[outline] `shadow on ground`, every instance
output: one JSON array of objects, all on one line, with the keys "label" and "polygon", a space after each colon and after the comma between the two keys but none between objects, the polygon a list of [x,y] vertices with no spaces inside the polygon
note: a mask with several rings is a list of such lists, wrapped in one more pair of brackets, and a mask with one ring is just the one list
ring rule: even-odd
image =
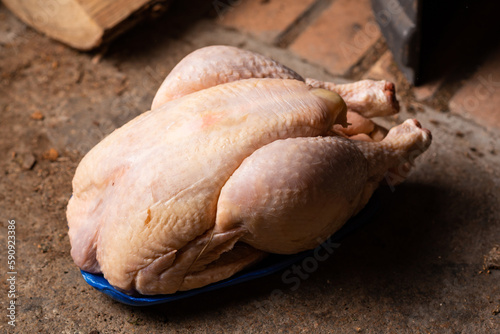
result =
[{"label": "shadow on ground", "polygon": [[[282,279],[281,273],[250,282],[167,304],[135,309],[136,316],[146,322],[155,319],[187,321],[192,317],[208,316],[238,304],[249,304],[265,313],[268,307],[276,307],[276,301],[295,302],[309,299],[321,304],[335,314],[342,314],[350,309],[361,312],[378,308],[380,313],[396,307],[403,317],[419,317],[428,309],[444,303],[456,309],[451,316],[457,318],[472,317],[474,312],[457,306],[457,300],[450,301],[457,293],[458,285],[471,275],[476,275],[478,282],[468,287],[470,295],[481,289],[481,276],[477,273],[481,268],[481,258],[472,264],[458,259],[460,253],[466,251],[467,244],[457,251],[456,232],[465,229],[475,231],[472,225],[477,219],[477,213],[470,210],[470,205],[479,199],[456,194],[454,190],[434,185],[407,183],[398,186],[393,193],[387,186],[379,191],[382,205],[372,222],[344,240],[338,250],[314,272],[301,270],[307,277],[294,292]],[[470,235],[471,244],[476,243],[477,236]],[[358,296],[353,301],[352,295]]]}]

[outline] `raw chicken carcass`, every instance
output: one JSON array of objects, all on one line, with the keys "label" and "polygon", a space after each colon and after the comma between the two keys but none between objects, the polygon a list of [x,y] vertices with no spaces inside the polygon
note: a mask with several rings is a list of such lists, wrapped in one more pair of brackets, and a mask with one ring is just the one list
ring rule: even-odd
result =
[{"label": "raw chicken carcass", "polygon": [[303,78],[291,70],[261,55],[231,47],[214,46],[201,49],[184,58],[170,73],[154,98],[152,109],[112,133],[88,153],[77,168],[73,182],[73,194],[67,209],[72,258],[82,270],[102,274],[113,286],[128,293],[163,294],[200,287],[226,278],[260,260],[268,253],[290,254],[314,248],[336,231],[365,205],[385,174],[426,150],[431,141],[430,133],[415,120],[408,120],[388,132],[371,121],[369,117],[392,114],[399,110],[392,83],[368,81],[339,85]]}]

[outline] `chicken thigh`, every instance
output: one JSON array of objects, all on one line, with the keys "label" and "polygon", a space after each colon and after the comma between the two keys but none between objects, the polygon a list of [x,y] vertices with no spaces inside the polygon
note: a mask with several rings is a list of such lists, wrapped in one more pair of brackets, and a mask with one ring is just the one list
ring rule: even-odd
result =
[{"label": "chicken thigh", "polygon": [[290,254],[314,248],[336,231],[363,207],[388,171],[396,169],[427,149],[431,141],[430,132],[414,120],[408,120],[388,132],[371,121],[369,117],[391,114],[399,111],[392,83],[367,81],[352,84],[338,85],[303,78],[288,68],[261,55],[231,47],[213,46],[196,51],[181,61],[166,78],[154,99],[152,108],[109,135],[83,158],[76,171],[73,181],[73,195],[69,202],[67,212],[72,258],[82,270],[101,274],[115,287],[128,293],[163,294],[200,287],[226,278],[260,260],[268,253]]}]

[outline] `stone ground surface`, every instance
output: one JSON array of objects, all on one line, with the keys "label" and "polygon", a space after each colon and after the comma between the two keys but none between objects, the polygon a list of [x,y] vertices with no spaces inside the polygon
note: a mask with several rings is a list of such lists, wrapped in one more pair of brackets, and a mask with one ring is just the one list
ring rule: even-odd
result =
[{"label": "stone ground surface", "polygon": [[[212,15],[200,17],[190,7],[188,20],[175,20],[176,15],[186,17],[187,8],[176,8],[163,19],[145,24],[124,35],[107,47],[93,53],[79,53],[40,35],[26,26],[0,5],[0,173],[1,252],[7,255],[8,220],[16,220],[17,280],[16,328],[7,324],[8,289],[6,256],[2,255],[1,310],[0,331],[8,333],[147,333],[171,332],[312,333],[495,333],[500,329],[500,271],[486,266],[485,258],[500,242],[500,137],[498,111],[499,53],[494,53],[449,96],[439,92],[440,83],[414,89],[407,83],[395,66],[380,34],[372,24],[365,0],[353,15],[336,17],[348,26],[336,22],[344,48],[335,48],[325,31],[332,5],[354,10],[348,1],[309,1],[306,6],[287,7],[284,0],[235,2],[230,6],[213,2]],[[301,279],[298,288],[282,278],[282,273],[222,290],[159,306],[140,308],[121,305],[86,285],[71,258],[65,214],[73,173],[82,156],[105,136],[148,108],[161,81],[181,58],[197,48],[214,44],[229,44],[257,51],[277,59],[305,76],[341,82],[364,77],[390,78],[396,82],[404,109],[398,117],[379,120],[388,127],[411,117],[416,117],[432,131],[434,140],[429,150],[420,158],[407,181],[394,189],[382,188],[379,194],[380,209],[371,223],[343,241],[333,255]],[[243,9],[277,19],[272,24],[262,25],[240,13]],[[332,41],[337,30],[331,30]],[[440,111],[430,108],[440,105]]]}]

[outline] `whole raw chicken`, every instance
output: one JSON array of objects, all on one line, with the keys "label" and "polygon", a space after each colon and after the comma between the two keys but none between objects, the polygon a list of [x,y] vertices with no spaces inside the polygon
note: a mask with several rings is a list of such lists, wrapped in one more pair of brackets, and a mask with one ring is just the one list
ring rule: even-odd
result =
[{"label": "whole raw chicken", "polygon": [[73,195],[68,204],[67,214],[72,258],[82,270],[102,274],[113,286],[128,293],[163,294],[200,287],[226,278],[261,259],[268,253],[290,254],[314,248],[336,231],[363,207],[388,171],[400,182],[412,159],[427,149],[431,141],[430,132],[413,119],[387,131],[367,118],[398,112],[393,83],[368,81],[339,85],[303,78],[292,70],[261,55],[228,46],[212,46],[195,51],[182,60],[170,73],[155,96],[151,109],[115,131],[90,151],[82,160],[73,179]]}]

